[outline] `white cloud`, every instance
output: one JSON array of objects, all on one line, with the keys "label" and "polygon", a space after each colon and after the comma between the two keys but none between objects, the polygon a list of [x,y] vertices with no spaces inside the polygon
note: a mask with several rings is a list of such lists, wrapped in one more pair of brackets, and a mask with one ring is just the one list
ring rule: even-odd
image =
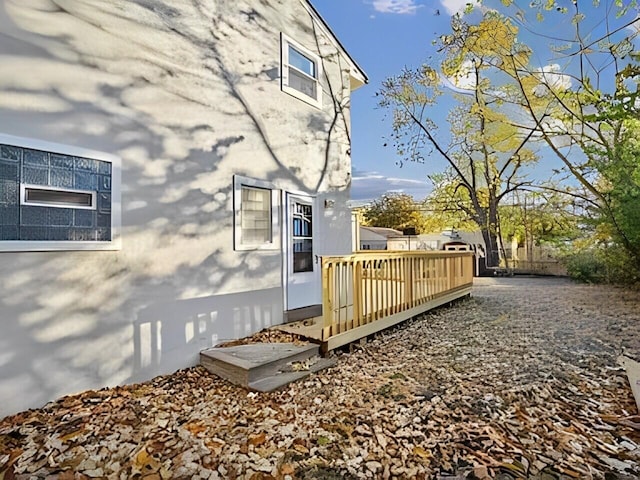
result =
[{"label": "white cloud", "polygon": [[416,199],[423,199],[430,192],[431,188],[430,184],[426,180],[420,180],[401,178],[387,177],[378,172],[370,171],[361,171],[354,168],[352,179],[351,195],[354,200],[371,200],[377,198],[386,193],[405,193],[413,195]]},{"label": "white cloud", "polygon": [[547,118],[542,122],[542,126],[545,131],[550,137],[553,143],[557,148],[561,148],[570,146],[572,142],[571,136],[567,134],[567,127],[561,120],[557,119],[551,119]]},{"label": "white cloud", "polygon": [[572,79],[567,75],[562,73],[561,68],[558,64],[550,64],[538,69],[534,74],[541,83],[534,88],[534,94],[538,96],[544,96],[549,88],[556,91],[560,90],[561,91],[568,90],[572,85]]},{"label": "white cloud", "polygon": [[460,66],[454,77],[446,78],[455,88],[463,90],[474,90],[476,86],[476,76],[473,61],[469,60],[465,60]]},{"label": "white cloud", "polygon": [[466,7],[467,3],[469,3],[473,0],[440,0],[442,6],[450,15],[454,15],[463,11]]},{"label": "white cloud", "polygon": [[422,7],[422,5],[418,5],[415,0],[373,0],[373,6],[375,10],[381,13],[404,14],[415,14],[418,8]]},{"label": "white cloud", "polygon": [[640,32],[640,15],[639,15],[635,17],[634,23],[632,23],[626,27],[625,28],[633,33],[637,33]]}]

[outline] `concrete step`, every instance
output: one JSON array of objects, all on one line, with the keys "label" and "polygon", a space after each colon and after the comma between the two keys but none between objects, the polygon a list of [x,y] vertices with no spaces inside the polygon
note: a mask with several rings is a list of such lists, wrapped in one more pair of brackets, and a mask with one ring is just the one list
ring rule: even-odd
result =
[{"label": "concrete step", "polygon": [[284,371],[271,376],[265,377],[249,384],[248,388],[255,391],[264,392],[269,392],[277,390],[292,382],[306,377],[313,373],[317,372],[321,370],[335,366],[337,363],[337,358],[327,358],[315,357],[309,360],[312,362],[308,369],[288,372]]},{"label": "concrete step", "polygon": [[310,359],[319,355],[319,346],[315,344],[309,344],[299,345],[291,343],[266,343],[260,344],[239,345],[231,347],[211,348],[200,353],[200,363],[209,371],[235,384],[251,389],[250,385],[268,377],[272,377],[284,373],[289,374],[295,380],[300,372],[293,371],[292,364],[311,363]]}]

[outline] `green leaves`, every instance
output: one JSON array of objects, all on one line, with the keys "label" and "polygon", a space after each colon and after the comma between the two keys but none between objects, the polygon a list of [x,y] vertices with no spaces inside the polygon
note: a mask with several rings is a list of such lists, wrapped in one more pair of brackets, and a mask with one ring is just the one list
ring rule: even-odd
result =
[{"label": "green leaves", "polygon": [[586,18],[584,14],[580,13],[575,15],[574,15],[571,20],[572,24],[576,25],[581,22]]},{"label": "green leaves", "polygon": [[[477,23],[458,15],[452,17],[451,29],[437,40],[441,60],[402,74],[384,85],[381,105],[393,109],[394,143],[402,161],[442,162],[446,169],[447,187],[437,186],[437,202],[449,211],[455,211],[467,221],[471,219],[486,233],[495,232],[497,210],[504,195],[532,184],[526,175],[537,160],[536,152],[542,145],[557,158],[556,170],[564,173],[563,181],[579,184],[585,192],[572,193],[594,208],[614,240],[640,259],[640,242],[635,246],[633,222],[640,225],[640,219],[622,207],[623,203],[637,205],[640,192],[636,190],[640,171],[621,161],[623,157],[640,158],[640,151],[623,144],[633,138],[626,134],[632,129],[640,138],[640,130],[632,123],[640,118],[638,87],[640,80],[640,53],[634,50],[634,33],[627,29],[638,0],[620,1],[607,12],[598,12],[599,2],[594,2],[595,10],[581,10],[579,3],[550,0],[531,0],[529,9],[521,8],[512,0],[501,0],[502,10],[516,12],[514,21],[496,11],[487,11]],[[571,18],[557,19],[569,32],[545,32],[538,45],[545,44],[541,53],[518,41],[518,24],[535,33],[528,21],[534,14],[542,22],[547,15],[571,14]],[[547,58],[549,38],[555,59],[533,65],[531,59]],[[446,101],[449,132],[443,127],[442,109],[436,107]],[[610,11],[629,16],[616,23]],[[591,15],[606,14],[609,22],[601,22]],[[628,172],[624,178],[613,172]],[[561,37],[571,40],[552,40]]]},{"label": "green leaves", "polygon": [[425,218],[419,204],[412,196],[407,194],[398,193],[396,194],[386,194],[375,200],[371,204],[363,213],[366,224],[371,226],[391,228],[400,230],[410,227],[414,227],[418,233],[423,233],[425,224]]}]

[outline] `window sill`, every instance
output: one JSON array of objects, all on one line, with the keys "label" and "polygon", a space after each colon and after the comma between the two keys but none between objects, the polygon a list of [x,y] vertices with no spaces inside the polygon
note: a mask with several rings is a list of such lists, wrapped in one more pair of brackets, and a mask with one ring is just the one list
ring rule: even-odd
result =
[{"label": "window sill", "polygon": [[322,99],[315,99],[293,88],[286,85],[282,85],[282,91],[318,109],[322,109]]},{"label": "window sill", "polygon": [[239,251],[279,251],[280,247],[272,242],[268,244],[260,245],[236,245],[234,250]]},{"label": "window sill", "polygon": [[120,238],[109,241],[100,242],[84,241],[81,242],[77,241],[4,241],[0,242],[0,252],[23,252],[76,251],[118,251],[122,248]]}]

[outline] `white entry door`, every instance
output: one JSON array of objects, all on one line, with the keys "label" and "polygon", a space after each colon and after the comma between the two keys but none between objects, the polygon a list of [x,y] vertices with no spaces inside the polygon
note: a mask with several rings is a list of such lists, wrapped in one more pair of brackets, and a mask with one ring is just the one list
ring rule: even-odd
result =
[{"label": "white entry door", "polygon": [[286,217],[287,221],[285,237],[285,249],[284,260],[286,264],[285,270],[286,282],[286,311],[320,304],[322,296],[319,260],[316,256],[315,234],[318,230],[315,221],[315,206],[313,197],[286,193]]}]

